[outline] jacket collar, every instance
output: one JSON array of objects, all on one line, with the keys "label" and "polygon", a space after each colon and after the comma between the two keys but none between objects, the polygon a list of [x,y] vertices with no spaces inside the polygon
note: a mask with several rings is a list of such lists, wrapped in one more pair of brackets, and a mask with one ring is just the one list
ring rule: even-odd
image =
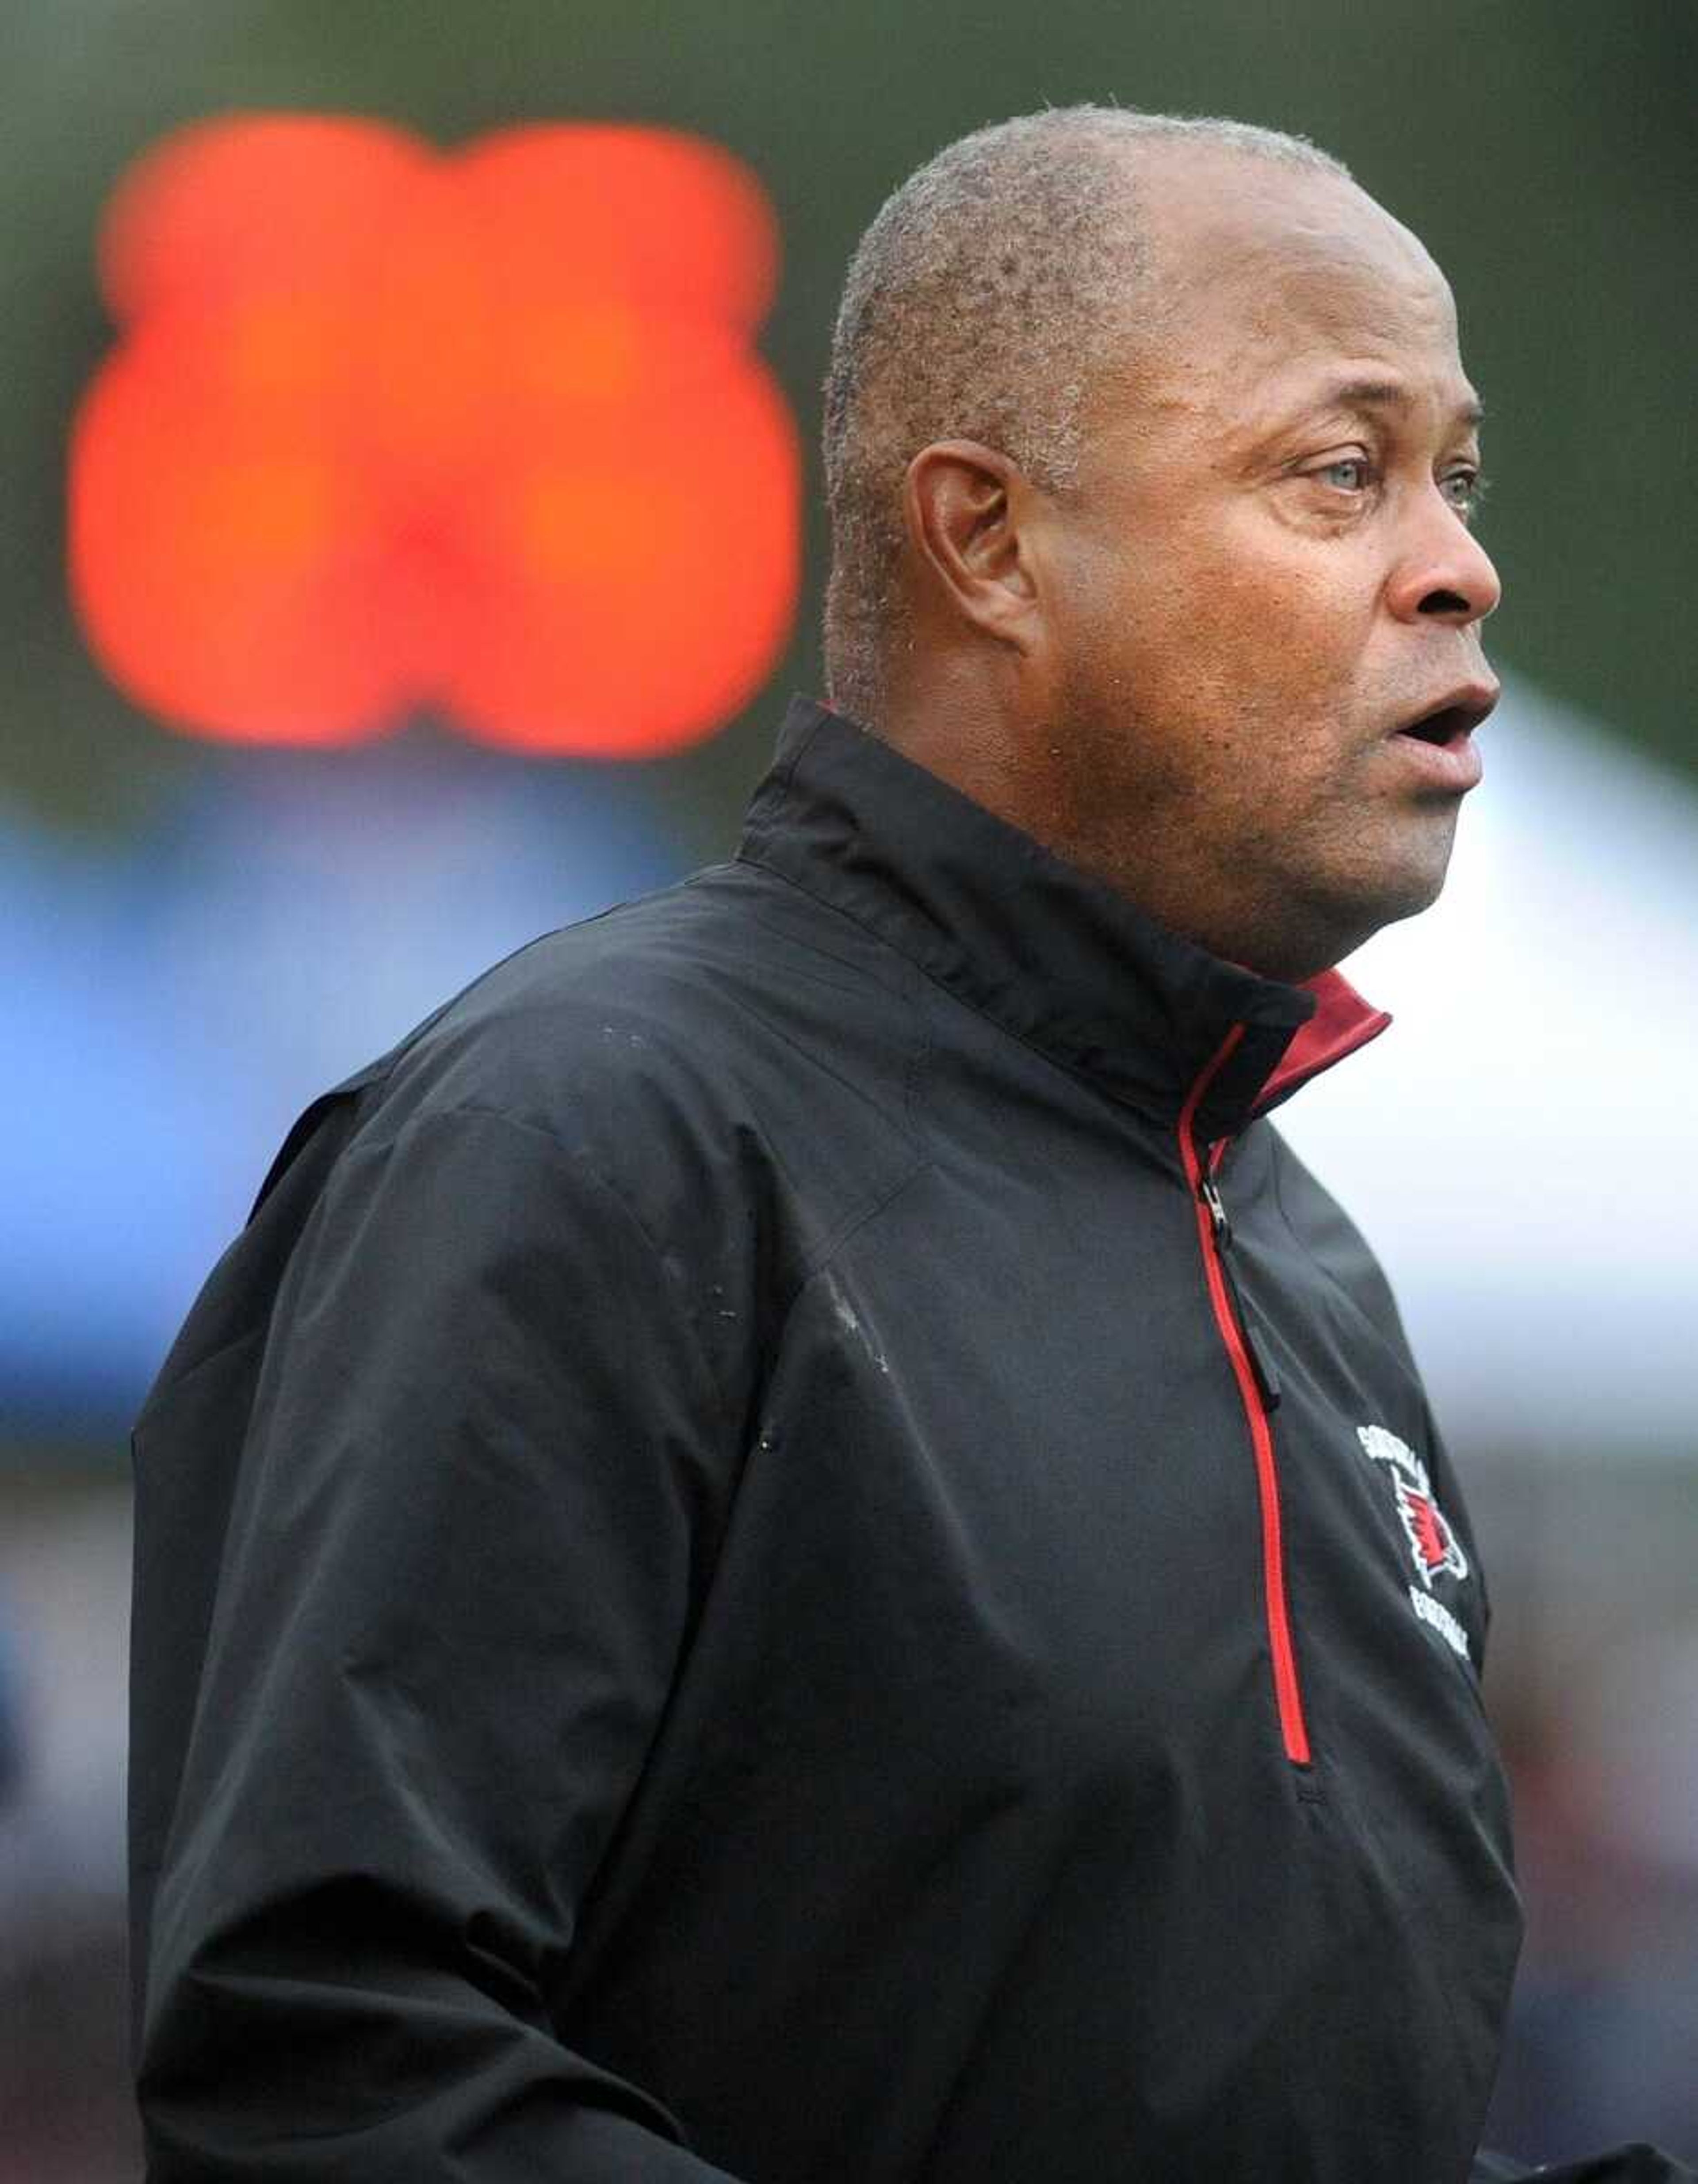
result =
[{"label": "jacket collar", "polygon": [[1272,981],[1221,960],[1162,928],[1132,905],[843,716],[799,696],[790,703],[773,765],[750,803],[739,858],[771,869],[870,928],[941,985],[1024,1041],[1159,1121],[1175,1123],[1200,1078],[1212,1072],[1195,1119],[1200,1139],[1228,1137],[1385,1028],[1390,1017],[1371,1008],[1336,971],[1296,987]]}]

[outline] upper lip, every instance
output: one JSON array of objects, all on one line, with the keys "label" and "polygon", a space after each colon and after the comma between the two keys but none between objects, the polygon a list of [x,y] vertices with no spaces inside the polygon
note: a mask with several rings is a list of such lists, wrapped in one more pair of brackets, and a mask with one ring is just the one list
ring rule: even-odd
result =
[{"label": "upper lip", "polygon": [[1459,683],[1422,705],[1397,723],[1392,733],[1408,733],[1426,724],[1437,725],[1445,716],[1444,724],[1450,733],[1468,733],[1479,725],[1494,709],[1500,694],[1500,685],[1495,677],[1473,677]]}]

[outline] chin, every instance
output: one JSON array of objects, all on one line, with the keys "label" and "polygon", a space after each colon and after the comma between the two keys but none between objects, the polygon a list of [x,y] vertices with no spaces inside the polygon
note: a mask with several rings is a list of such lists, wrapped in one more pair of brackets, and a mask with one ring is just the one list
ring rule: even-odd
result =
[{"label": "chin", "polygon": [[1339,894],[1355,894],[1355,910],[1367,933],[1417,915],[1431,907],[1443,892],[1450,861],[1455,834],[1455,815],[1448,813],[1442,822],[1435,820],[1419,828],[1404,830],[1383,843],[1365,866],[1363,844],[1351,861],[1356,867]]},{"label": "chin", "polygon": [[1360,945],[1383,927],[1417,916],[1431,907],[1442,893],[1446,872],[1442,866],[1439,870],[1408,878],[1400,886],[1380,888],[1370,902],[1357,901],[1354,921],[1358,937],[1350,943],[1351,949]]},{"label": "chin", "polygon": [[1372,887],[1362,884],[1360,874],[1356,886],[1321,895],[1311,892],[1305,906],[1307,914],[1293,921],[1283,954],[1288,963],[1300,960],[1311,967],[1298,978],[1289,968],[1283,973],[1291,983],[1336,965],[1385,927],[1417,916],[1430,907],[1443,890],[1447,860],[1434,866],[1408,869],[1394,877],[1379,871]]}]

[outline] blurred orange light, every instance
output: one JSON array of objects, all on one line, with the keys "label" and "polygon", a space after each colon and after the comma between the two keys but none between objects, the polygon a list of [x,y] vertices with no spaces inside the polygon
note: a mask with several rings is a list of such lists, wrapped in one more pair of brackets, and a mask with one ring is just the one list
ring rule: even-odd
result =
[{"label": "blurred orange light", "polygon": [[344,743],[376,736],[422,704],[441,705],[473,737],[531,751],[640,756],[710,734],[761,684],[789,632],[798,585],[799,470],[794,421],[753,342],[777,278],[777,223],[757,181],[732,155],[707,142],[637,125],[538,125],[502,130],[445,156],[403,131],[365,120],[256,114],[191,125],[145,154],[119,184],[100,236],[101,286],[123,337],[84,396],[72,437],[70,481],[70,586],[88,642],[109,675],[143,707],[187,733],[244,742]]}]

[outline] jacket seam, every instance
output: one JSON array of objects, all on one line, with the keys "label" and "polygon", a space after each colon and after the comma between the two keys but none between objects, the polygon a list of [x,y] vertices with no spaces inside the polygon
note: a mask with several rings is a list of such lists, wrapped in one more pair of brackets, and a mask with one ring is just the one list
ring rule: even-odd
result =
[{"label": "jacket seam", "polygon": [[[792,799],[796,772],[806,754],[823,730],[827,716],[821,713],[786,758],[775,768],[770,778],[779,793],[775,798],[771,815],[764,812],[746,833],[763,839],[782,821]],[[744,861],[740,848],[733,861]]]},{"label": "jacket seam", "polygon": [[[469,1116],[486,1118],[541,1138],[576,1169],[580,1169],[618,1207],[642,1241],[666,1290],[675,1292],[677,1285],[662,1248],[620,1187],[586,1151],[571,1146],[547,1123],[516,1115],[487,1102],[461,1100],[416,1119],[446,1121]],[[845,1217],[804,1263],[793,1290],[782,1304],[774,1332],[774,1348],[780,1347],[790,1319],[801,1297],[855,1234],[882,1214],[911,1184],[935,1164],[929,1155],[922,1153],[871,1201]],[[741,1445],[740,1424],[732,1416],[717,1375],[689,1312],[681,1309],[679,1318],[730,1442]],[[393,1149],[396,1135],[347,1148],[348,1154],[379,1154]],[[912,1078],[926,1050],[924,1041],[910,1064],[908,1096],[911,1099]]]},{"label": "jacket seam", "polygon": [[[1270,1129],[1272,1148],[1270,1162],[1272,1194],[1285,1229],[1306,1262],[1320,1273],[1333,1293],[1347,1305],[1357,1321],[1409,1371],[1412,1379],[1425,1390],[1411,1359],[1400,1355],[1399,1346],[1389,1338],[1386,1329],[1365,1309],[1361,1302],[1312,1246],[1291,1215],[1283,1194],[1283,1179],[1287,1149],[1278,1131]],[[1369,1255],[1378,1270],[1379,1263],[1370,1249]]]},{"label": "jacket seam", "polygon": [[927,1156],[922,1156],[871,1204],[847,1217],[805,1263],[793,1293],[785,1305],[777,1335],[779,1346],[797,1304],[819,1276],[827,1269],[847,1243],[887,1210],[911,1184],[933,1169],[936,1163]]},{"label": "jacket seam", "polygon": [[1108,1090],[1083,1066],[1066,1062],[955,990],[929,967],[860,916],[775,866],[739,851],[736,861],[780,881],[830,912],[849,922],[910,968],[952,1004],[961,1008],[1072,1083],[1082,1085],[1118,1112],[1133,1114],[1153,1127],[1167,1128],[1172,1119]]},{"label": "jacket seam", "polygon": [[[570,1145],[548,1123],[520,1116],[485,1101],[461,1100],[447,1106],[430,1109],[415,1117],[416,1122],[449,1121],[467,1116],[487,1119],[542,1139],[576,1171],[581,1171],[600,1192],[619,1209],[640,1240],[666,1292],[676,1294],[677,1280],[667,1264],[665,1251],[617,1184],[585,1150]],[[736,1443],[738,1433],[718,1378],[693,1318],[680,1296],[679,1320],[729,1440]],[[344,1156],[386,1152],[395,1148],[400,1132],[348,1146]]]}]

